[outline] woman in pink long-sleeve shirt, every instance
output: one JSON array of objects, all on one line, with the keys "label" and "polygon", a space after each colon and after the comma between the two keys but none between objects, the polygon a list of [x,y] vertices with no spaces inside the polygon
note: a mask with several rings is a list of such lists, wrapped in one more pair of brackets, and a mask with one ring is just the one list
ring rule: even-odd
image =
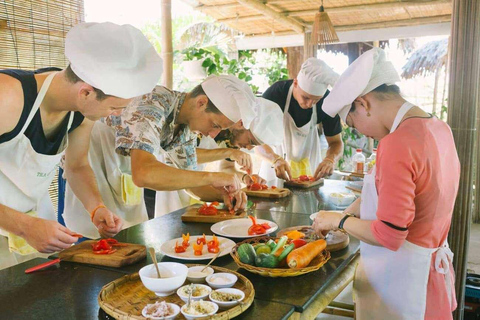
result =
[{"label": "woman in pink long-sleeve shirt", "polygon": [[[386,62],[383,51],[376,49],[358,59],[359,63],[353,65],[341,76],[324,105],[327,114],[331,115],[338,113],[347,124],[362,133],[379,141],[376,165],[372,173],[366,176],[362,196],[341,214],[336,212],[321,211],[317,214],[313,226],[318,233],[324,230],[341,229],[361,240],[360,263],[356,272],[354,285],[357,319],[390,319],[434,320],[452,319],[452,312],[456,307],[453,267],[451,261],[453,256],[446,242],[459,183],[460,167],[452,132],[447,124],[427,113],[403,99],[397,86],[384,84],[398,81],[395,69]],[[350,94],[352,103],[347,107],[342,107],[347,103],[349,92],[345,88],[355,91],[356,81],[366,74],[371,74],[370,79],[365,77],[358,93]]]}]

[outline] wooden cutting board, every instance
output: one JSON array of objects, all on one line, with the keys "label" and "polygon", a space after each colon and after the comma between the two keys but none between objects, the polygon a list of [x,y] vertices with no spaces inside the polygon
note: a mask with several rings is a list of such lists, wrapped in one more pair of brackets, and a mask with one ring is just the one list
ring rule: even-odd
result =
[{"label": "wooden cutting board", "polygon": [[238,218],[245,218],[247,214],[245,211],[235,214],[230,214],[227,209],[219,209],[218,214],[214,216],[210,216],[202,215],[198,214],[198,209],[202,206],[200,204],[194,205],[187,208],[185,213],[181,217],[182,222],[190,222],[211,223],[215,223],[220,222],[226,220]]},{"label": "wooden cutting board", "polygon": [[[330,231],[330,232],[326,239],[327,243],[327,251],[333,252],[341,250],[348,246],[350,239],[348,235],[340,231]],[[283,229],[277,233],[277,237],[280,237],[286,234],[287,232],[297,230],[306,234],[305,240],[312,241],[316,239],[316,235],[315,235],[312,227],[307,225],[304,226],[299,226],[291,227]]]},{"label": "wooden cutting board", "polygon": [[302,182],[286,181],[284,182],[284,186],[287,187],[306,188],[304,189],[309,188],[317,186],[323,185],[324,181],[323,177],[322,179],[321,179],[314,181],[306,181]]},{"label": "wooden cutting board", "polygon": [[282,188],[271,189],[271,188],[264,190],[254,191],[250,190],[247,188],[243,188],[242,191],[244,191],[247,195],[247,196],[263,198],[281,198],[289,196],[291,193],[290,189]]},{"label": "wooden cutting board", "polygon": [[115,253],[106,255],[96,254],[92,251],[92,244],[96,242],[95,240],[88,240],[64,250],[59,253],[59,258],[64,261],[68,261],[82,263],[113,267],[120,267],[132,264],[146,257],[146,246],[135,244],[129,244],[125,247],[114,247],[118,250]]}]

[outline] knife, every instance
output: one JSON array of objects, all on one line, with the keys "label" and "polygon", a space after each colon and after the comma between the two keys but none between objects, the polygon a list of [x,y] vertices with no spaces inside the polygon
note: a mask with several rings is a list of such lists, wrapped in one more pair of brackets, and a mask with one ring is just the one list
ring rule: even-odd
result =
[{"label": "knife", "polygon": [[36,271],[43,269],[56,264],[60,262],[61,260],[60,258],[56,258],[56,259],[49,261],[46,262],[33,267],[29,268],[25,270],[25,274],[29,274]]}]

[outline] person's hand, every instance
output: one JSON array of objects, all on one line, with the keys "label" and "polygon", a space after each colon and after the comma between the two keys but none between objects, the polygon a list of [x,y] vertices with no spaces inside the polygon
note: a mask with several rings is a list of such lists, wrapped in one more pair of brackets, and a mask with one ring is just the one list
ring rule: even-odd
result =
[{"label": "person's hand", "polygon": [[274,166],[275,172],[277,177],[287,181],[290,181],[291,177],[292,177],[290,165],[288,163],[285,159],[282,158],[275,161]]},{"label": "person's hand", "polygon": [[312,226],[316,234],[323,236],[331,230],[337,230],[340,222],[344,215],[343,213],[335,211],[324,211],[322,210],[317,213],[314,219],[313,225]]},{"label": "person's hand", "polygon": [[230,155],[229,158],[237,163],[238,163],[241,168],[241,170],[245,171],[250,174],[252,171],[252,159],[250,155],[250,154],[244,152],[236,149],[231,149]]},{"label": "person's hand", "polygon": [[315,172],[314,176],[315,180],[317,180],[333,174],[334,168],[334,163],[329,159],[324,159],[318,166]]},{"label": "person's hand", "polygon": [[123,220],[108,209],[103,207],[96,210],[93,220],[93,223],[102,237],[110,238],[114,236],[122,230]]},{"label": "person's hand", "polygon": [[[259,176],[259,175],[256,174],[251,176],[245,175],[244,174],[243,182],[248,186],[249,186],[256,182],[257,183],[262,184],[266,184],[266,180]],[[253,181],[252,179],[253,177]]]},{"label": "person's hand", "polygon": [[223,173],[214,173],[213,176],[213,181],[211,184],[213,187],[225,192],[228,194],[234,194],[241,189],[241,185],[240,181],[236,175],[235,174]]},{"label": "person's hand", "polygon": [[247,197],[246,193],[242,191],[238,191],[237,193],[233,194],[226,194],[223,196],[226,207],[230,210],[234,210],[235,212],[239,210],[245,210],[245,209],[247,205]]},{"label": "person's hand", "polygon": [[72,231],[55,221],[48,220],[34,217],[28,217],[25,226],[25,231],[23,237],[32,247],[42,253],[53,253],[70,247],[74,243],[78,241],[79,237]]}]

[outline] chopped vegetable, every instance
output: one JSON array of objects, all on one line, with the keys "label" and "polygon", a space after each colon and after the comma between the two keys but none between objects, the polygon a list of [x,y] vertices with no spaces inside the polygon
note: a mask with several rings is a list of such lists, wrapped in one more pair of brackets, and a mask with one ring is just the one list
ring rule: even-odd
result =
[{"label": "chopped vegetable", "polygon": [[203,234],[203,237],[198,237],[196,241],[198,245],[199,244],[206,244],[207,242],[206,237],[205,239],[205,234]]},{"label": "chopped vegetable", "polygon": [[189,242],[190,236],[188,232],[187,235],[182,234],[182,240],[183,238],[182,246],[186,248],[189,246]]},{"label": "chopped vegetable", "polygon": [[199,244],[195,244],[194,242],[193,247],[194,251],[194,255],[202,255],[203,253],[203,243]]},{"label": "chopped vegetable", "polygon": [[305,245],[306,243],[307,245],[307,241],[303,239],[297,239],[292,241],[292,242],[295,246],[295,249],[299,248]]},{"label": "chopped vegetable", "polygon": [[287,257],[287,263],[290,268],[302,268],[307,267],[314,258],[318,255],[326,248],[327,244],[324,238],[316,241],[311,242],[299,248],[292,251]]},{"label": "chopped vegetable", "polygon": [[258,255],[262,253],[266,253],[267,254],[271,253],[272,248],[271,250],[270,246],[264,244],[256,247],[255,250],[256,254]]},{"label": "chopped vegetable", "polygon": [[293,230],[293,231],[286,232],[285,234],[288,238],[293,240],[305,238],[305,234],[297,230]]},{"label": "chopped vegetable", "polygon": [[182,245],[183,246],[178,246],[178,240],[175,245],[175,252],[178,253],[182,253],[186,251],[186,247]]},{"label": "chopped vegetable", "polygon": [[252,220],[253,225],[248,229],[248,234],[251,235],[261,235],[266,234],[268,229],[270,229],[270,225],[268,223],[258,224],[256,222],[256,218],[253,216],[249,215],[248,217]]},{"label": "chopped vegetable", "polygon": [[215,206],[217,205],[218,207],[219,203],[218,202],[214,202],[209,205],[208,205],[205,203],[199,208],[198,213],[201,215],[216,215],[218,214],[218,210]]},{"label": "chopped vegetable", "polygon": [[255,264],[256,253],[255,250],[251,244],[245,243],[243,244],[242,244],[238,247],[237,251],[240,261],[246,264],[253,265]]}]

